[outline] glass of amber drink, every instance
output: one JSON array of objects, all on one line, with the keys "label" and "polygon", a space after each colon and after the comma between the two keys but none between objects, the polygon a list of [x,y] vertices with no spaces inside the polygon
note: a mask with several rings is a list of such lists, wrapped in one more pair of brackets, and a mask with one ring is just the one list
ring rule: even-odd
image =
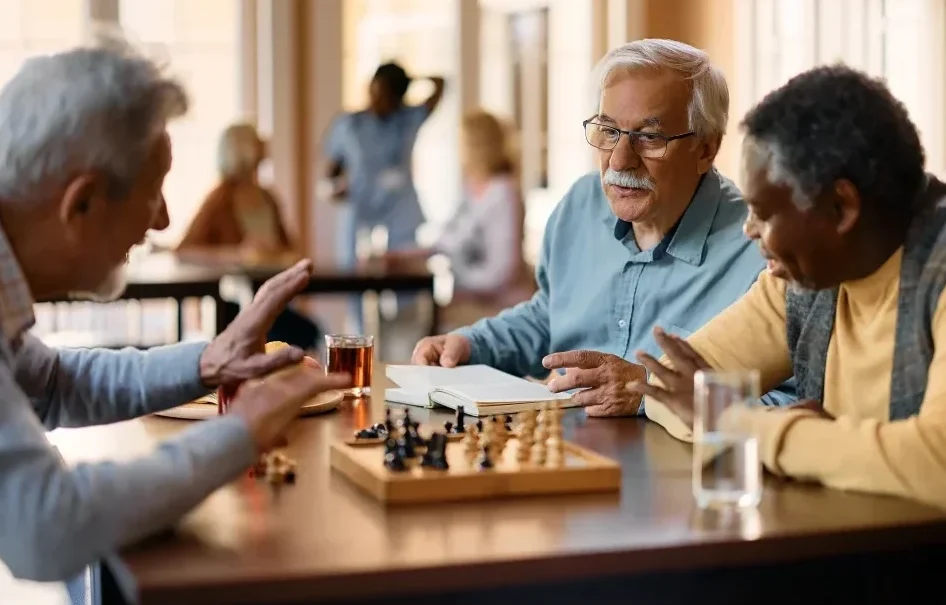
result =
[{"label": "glass of amber drink", "polygon": [[351,335],[325,335],[326,359],[325,369],[326,373],[347,373],[352,378],[352,388],[345,390],[346,394],[355,397],[361,397],[371,393],[374,346],[374,340],[372,336]]}]

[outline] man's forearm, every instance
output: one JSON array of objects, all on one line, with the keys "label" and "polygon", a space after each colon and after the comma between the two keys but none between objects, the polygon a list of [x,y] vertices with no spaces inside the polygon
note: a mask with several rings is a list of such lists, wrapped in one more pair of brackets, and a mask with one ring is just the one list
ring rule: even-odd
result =
[{"label": "man's forearm", "polygon": [[0,531],[0,557],[17,577],[40,581],[63,581],[115,550],[169,526],[214,491],[252,465],[256,452],[247,427],[239,417],[230,416],[198,424],[159,446],[154,453],[126,464],[104,463],[83,465],[67,470],[47,441],[23,396],[12,402],[7,390],[0,415]]},{"label": "man's forearm", "polygon": [[206,343],[185,343],[155,348],[145,351],[130,348],[119,351],[100,349],[51,349],[36,339],[29,336],[18,355],[16,373],[17,381],[33,401],[35,410],[47,428],[84,426],[120,421],[145,415],[179,405],[205,394],[208,390],[201,382],[199,360]]},{"label": "man's forearm", "polygon": [[471,364],[485,364],[517,376],[543,376],[549,372],[542,367],[542,359],[549,351],[549,321],[547,311],[546,294],[540,290],[532,299],[502,312],[498,316],[481,320],[471,326],[456,331],[470,340],[472,348]]}]

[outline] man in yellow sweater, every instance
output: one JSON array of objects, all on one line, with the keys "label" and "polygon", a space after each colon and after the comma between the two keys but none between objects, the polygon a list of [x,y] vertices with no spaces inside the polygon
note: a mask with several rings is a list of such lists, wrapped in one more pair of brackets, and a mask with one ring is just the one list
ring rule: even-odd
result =
[{"label": "man in yellow sweater", "polygon": [[769,95],[745,117],[745,198],[750,210],[744,231],[760,245],[769,265],[751,291],[685,341],[658,331],[657,339],[666,356],[659,361],[643,353],[637,357],[649,371],[649,383],[629,383],[626,388],[645,396],[645,413],[679,439],[691,440],[694,372],[701,369],[759,369],[763,392],[795,374],[803,403],[787,408],[734,408],[723,421],[758,438],[764,465],[774,473],[844,489],[899,495],[946,507],[946,318],[942,294],[946,280],[946,186],[924,173],[924,155],[915,126],[884,85],[846,67],[825,67],[803,73]]}]

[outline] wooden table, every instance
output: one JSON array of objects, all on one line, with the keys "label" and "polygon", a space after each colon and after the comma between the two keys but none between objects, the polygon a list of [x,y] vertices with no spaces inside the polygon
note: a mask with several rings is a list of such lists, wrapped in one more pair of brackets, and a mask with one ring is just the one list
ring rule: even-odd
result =
[{"label": "wooden table", "polygon": [[[459,603],[581,603],[632,598],[634,603],[789,603],[907,603],[914,592],[939,581],[940,568],[929,554],[946,544],[946,513],[899,499],[854,494],[769,479],[759,510],[739,515],[697,511],[690,493],[690,446],[674,441],[659,427],[640,419],[591,419],[574,410],[565,417],[565,438],[622,461],[621,494],[572,496],[385,508],[328,468],[328,444],[383,416],[383,367],[377,369],[376,398],[347,403],[329,415],[299,421],[292,431],[288,452],[300,462],[298,482],[275,493],[263,483],[244,478],[218,491],[186,519],[176,532],[123,551],[117,576],[129,595],[137,595],[141,604],[284,604],[340,602],[428,603],[450,598]],[[68,460],[133,457],[189,424],[185,421],[150,418],[106,427],[55,432],[54,440]],[[451,416],[442,412],[415,411],[418,420],[429,414],[438,424]]]}]

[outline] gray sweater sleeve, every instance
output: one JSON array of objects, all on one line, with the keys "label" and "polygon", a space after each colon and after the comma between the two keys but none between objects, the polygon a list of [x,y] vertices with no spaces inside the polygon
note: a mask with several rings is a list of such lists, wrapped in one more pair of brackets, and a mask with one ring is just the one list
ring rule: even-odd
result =
[{"label": "gray sweater sleeve", "polygon": [[[180,378],[195,372],[195,355],[185,356],[181,347],[180,365],[173,363],[175,355],[169,353],[165,363],[153,364],[166,353],[142,354],[83,352],[75,365],[60,363],[56,375],[74,381],[69,387],[18,383],[11,368],[0,363],[0,557],[16,577],[38,581],[61,581],[73,577],[88,565],[141,538],[168,527],[217,489],[251,466],[257,454],[247,427],[240,417],[232,416],[197,423],[160,445],[154,452],[128,463],[105,462],[66,468],[46,438],[44,429],[24,389],[32,391],[32,396],[47,395],[44,411],[48,425],[107,421],[127,417],[187,399],[195,386]],[[131,404],[122,407],[120,397],[127,393]],[[17,374],[28,369],[18,362]],[[67,398],[76,396],[75,407]]]},{"label": "gray sweater sleeve", "polygon": [[202,384],[199,374],[199,359],[207,343],[187,343],[153,348],[147,351],[130,348],[119,351],[103,349],[51,349],[32,335],[27,335],[16,355],[15,379],[30,399],[37,415],[48,429],[104,424],[139,417],[176,406],[204,395],[209,390]]}]

